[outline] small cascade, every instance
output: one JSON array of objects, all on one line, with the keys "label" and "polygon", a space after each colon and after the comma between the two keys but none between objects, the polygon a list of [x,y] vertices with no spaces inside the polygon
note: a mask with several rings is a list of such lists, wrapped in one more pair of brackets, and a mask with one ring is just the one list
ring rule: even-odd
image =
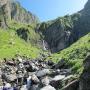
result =
[{"label": "small cascade", "polygon": [[43,48],[44,50],[48,50],[48,46],[46,41],[44,39],[43,42]]}]

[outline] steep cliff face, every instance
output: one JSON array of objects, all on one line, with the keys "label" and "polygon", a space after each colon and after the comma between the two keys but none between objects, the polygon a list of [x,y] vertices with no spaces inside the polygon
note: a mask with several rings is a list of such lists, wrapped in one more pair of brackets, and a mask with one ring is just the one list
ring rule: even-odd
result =
[{"label": "steep cliff face", "polygon": [[89,55],[84,62],[84,70],[80,78],[80,84],[79,87],[80,85],[79,90],[90,90],[90,55]]},{"label": "steep cliff face", "polygon": [[46,42],[47,41],[52,52],[56,52],[61,50],[69,46],[76,41],[81,37],[85,35],[89,32],[90,32],[90,1],[88,0],[88,1],[83,10],[79,11],[79,12],[72,15],[67,15],[63,17],[58,18],[55,20],[47,22],[42,23],[39,29],[43,34],[45,38]]},{"label": "steep cliff face", "polygon": [[[38,20],[38,18],[30,12],[26,11],[23,7],[20,6],[22,5],[18,4],[20,3],[13,0],[0,0],[0,10],[1,14],[0,12],[1,19],[0,17],[0,22],[5,22],[5,20],[8,24],[8,21],[13,20],[14,20],[20,23],[34,24],[37,24]],[[4,21],[3,19],[4,17]]]},{"label": "steep cliff face", "polygon": [[47,41],[52,52],[56,52],[63,49],[68,46],[73,42],[76,41],[74,39],[76,38],[72,38],[72,34],[73,32],[74,26],[77,22],[80,16],[80,15],[78,12],[77,14],[71,15],[72,16],[67,15],[63,17],[58,18],[55,20],[50,22],[48,26],[48,23],[44,24],[46,23],[42,23],[39,29],[43,34],[45,36],[45,40]]}]

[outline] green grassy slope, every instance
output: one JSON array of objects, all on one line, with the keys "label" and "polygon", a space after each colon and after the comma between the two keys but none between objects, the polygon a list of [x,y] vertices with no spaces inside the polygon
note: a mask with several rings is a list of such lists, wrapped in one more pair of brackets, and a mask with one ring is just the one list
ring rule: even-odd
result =
[{"label": "green grassy slope", "polygon": [[83,69],[82,65],[83,63],[83,61],[86,57],[89,52],[90,54],[90,32],[89,34],[85,36],[80,39],[75,43],[68,48],[65,49],[59,52],[60,53],[53,54],[49,57],[46,59],[50,59],[54,61],[55,62],[57,62],[61,60],[62,59],[64,59],[66,61],[66,65],[68,65],[71,69],[72,67],[72,71],[76,73],[77,71],[77,73],[81,73]]},{"label": "green grassy slope", "polygon": [[[35,58],[39,56],[40,52],[42,52],[42,50],[38,47],[37,49],[37,46],[33,45],[31,44],[33,43],[28,43],[23,40],[24,39],[19,38],[17,34],[16,33],[15,28],[14,30],[12,29],[6,30],[0,29],[0,57],[1,59],[6,57],[7,58],[11,58],[15,56],[17,54],[27,56],[31,58]],[[33,32],[31,29],[32,32],[31,33],[31,35],[33,35],[33,37],[30,39],[32,40],[36,38],[32,38],[34,37],[34,34],[33,34],[32,33],[34,33],[34,30]]]}]

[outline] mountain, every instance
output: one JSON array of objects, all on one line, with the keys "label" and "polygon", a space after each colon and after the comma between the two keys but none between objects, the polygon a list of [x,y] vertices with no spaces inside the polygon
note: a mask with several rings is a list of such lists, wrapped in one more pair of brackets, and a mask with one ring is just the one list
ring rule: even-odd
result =
[{"label": "mountain", "polygon": [[90,19],[89,21],[90,15],[90,1],[88,0],[88,1],[85,6],[84,9],[72,15],[67,15],[63,17],[60,17],[55,20],[49,21],[50,22],[45,22],[41,23],[40,28],[39,26],[39,31],[41,31],[44,36],[44,38],[47,42],[52,53],[53,52],[57,52],[63,49],[68,47],[69,46],[73,43],[75,42],[81,37],[89,33],[87,32],[90,32]]},{"label": "mountain", "polygon": [[5,25],[8,26],[8,22],[12,20],[13,20],[19,23],[35,24],[37,24],[39,21],[38,17],[37,17],[33,14],[22,7],[19,2],[18,2],[14,0],[0,0],[0,24],[1,22],[0,26],[5,27]]},{"label": "mountain", "polygon": [[0,57],[1,59],[6,58],[10,58],[15,57],[16,54],[18,54],[22,56],[26,56],[32,58],[38,58],[42,52],[41,46],[41,42],[40,35],[36,30],[35,28],[36,28],[37,23],[39,23],[39,19],[35,15],[30,12],[29,12],[22,7],[19,2],[18,2],[14,0],[0,0],[0,52],[3,52],[0,55]]},{"label": "mountain", "polygon": [[59,64],[60,64],[62,59],[64,62],[64,67],[61,68],[71,68],[72,72],[73,73],[77,73],[79,76],[81,72],[82,74],[83,66],[83,62],[87,56],[89,53],[90,55],[90,33],[88,33],[88,34],[79,39],[78,41],[73,44],[69,47],[63,50],[58,52],[58,53],[53,54],[47,58],[47,60],[51,60]]},{"label": "mountain", "polygon": [[[46,22],[39,22],[39,21],[38,17],[34,15],[30,12],[29,12],[22,7],[19,2],[18,2],[14,0],[0,0],[0,26],[3,34],[5,29],[6,32],[6,30],[10,32],[12,31],[17,37],[19,39],[22,41],[22,40],[27,44],[32,46],[32,47],[34,46],[38,48],[43,49],[41,48],[46,46],[44,45],[43,47],[43,42],[44,40],[47,44],[48,49],[53,53],[58,52],[68,47],[74,43],[78,41],[77,40],[84,36],[90,32],[90,22],[89,18],[90,12],[90,1],[88,0],[88,1],[85,6],[82,10],[74,14],[70,15],[66,15],[63,17],[58,17],[57,19]],[[2,39],[1,37],[1,41],[4,41],[3,39],[5,35],[6,37],[5,33]],[[5,39],[8,41],[10,41],[6,39],[8,38]],[[18,52],[14,53],[15,54]],[[1,42],[3,43],[5,42]],[[14,42],[14,39],[13,40]],[[2,45],[3,47],[3,44]],[[27,53],[27,50],[26,51]]]},{"label": "mountain", "polygon": [[[43,65],[45,64],[43,63],[53,64],[52,68],[56,69],[55,72],[54,74],[61,73],[63,74],[69,71],[70,74],[73,74],[68,78],[66,77],[66,82],[63,82],[60,78],[60,83],[62,82],[61,88],[65,86],[67,82],[67,85],[69,82],[70,84],[66,86],[65,89],[59,89],[62,90],[89,90],[90,86],[88,82],[90,82],[89,77],[90,69],[89,71],[90,66],[89,63],[90,55],[88,58],[87,55],[90,54],[90,0],[86,3],[85,7],[80,11],[71,15],[66,15],[62,17],[59,17],[54,20],[52,20],[45,22],[40,22],[37,16],[26,10],[20,5],[20,3],[15,0],[0,0],[0,60],[7,59],[16,58],[17,55],[24,57],[31,60],[35,59],[36,60],[32,63],[36,62],[35,64],[36,64],[35,66],[39,65],[39,66],[41,70],[41,66],[44,67]],[[80,77],[80,82],[78,79],[77,81],[81,83],[74,82],[78,84],[78,85],[77,89],[73,87],[72,88],[74,89],[67,89],[67,87],[73,83],[70,83],[72,81]],[[75,78],[72,78],[73,75],[75,75]],[[39,64],[39,62],[42,62],[43,64]],[[59,82],[56,83],[56,80],[54,83],[59,84]],[[62,72],[63,69],[66,71]],[[38,63],[37,65],[37,62],[35,61],[39,61]],[[66,74],[65,74],[65,76],[69,76]],[[44,60],[47,60],[45,63]],[[57,69],[60,69],[60,71],[58,70]],[[54,85],[53,82],[51,83]],[[83,65],[84,62],[84,67]],[[45,69],[47,66],[46,64],[46,66]]]}]

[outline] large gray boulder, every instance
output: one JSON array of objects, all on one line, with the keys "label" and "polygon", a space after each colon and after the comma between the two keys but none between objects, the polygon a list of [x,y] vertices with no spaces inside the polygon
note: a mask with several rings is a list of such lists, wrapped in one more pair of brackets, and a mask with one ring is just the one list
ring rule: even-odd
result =
[{"label": "large gray boulder", "polygon": [[43,86],[45,86],[49,85],[50,81],[49,83],[49,78],[47,76],[45,77],[41,80]]},{"label": "large gray boulder", "polygon": [[55,88],[49,85],[47,86],[46,86],[40,89],[41,90],[57,90]]},{"label": "large gray boulder", "polygon": [[49,69],[42,69],[44,70],[40,70],[36,73],[37,77],[43,77],[43,76],[51,74],[51,70]]}]

